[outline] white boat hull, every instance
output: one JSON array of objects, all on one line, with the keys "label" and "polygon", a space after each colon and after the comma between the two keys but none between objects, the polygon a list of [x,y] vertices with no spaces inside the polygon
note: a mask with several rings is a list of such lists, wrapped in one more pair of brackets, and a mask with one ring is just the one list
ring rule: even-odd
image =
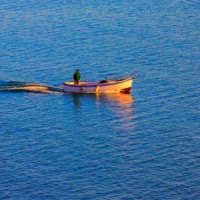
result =
[{"label": "white boat hull", "polygon": [[103,82],[80,82],[78,85],[73,83],[74,82],[66,82],[62,85],[64,85],[64,92],[71,93],[109,93],[126,92],[130,92],[133,82],[133,78],[127,78],[129,79],[116,80],[112,80]]}]

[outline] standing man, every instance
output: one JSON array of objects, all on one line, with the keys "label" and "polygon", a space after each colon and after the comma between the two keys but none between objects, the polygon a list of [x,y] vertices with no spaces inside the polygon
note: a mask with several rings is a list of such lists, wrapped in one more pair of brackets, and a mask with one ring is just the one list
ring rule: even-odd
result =
[{"label": "standing man", "polygon": [[80,73],[81,72],[77,69],[73,76],[74,82],[74,84],[79,84],[81,76]]}]

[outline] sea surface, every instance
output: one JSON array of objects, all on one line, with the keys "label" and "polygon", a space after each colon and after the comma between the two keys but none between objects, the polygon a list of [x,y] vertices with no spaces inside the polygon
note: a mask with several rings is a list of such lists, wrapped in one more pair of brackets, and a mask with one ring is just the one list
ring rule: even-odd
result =
[{"label": "sea surface", "polygon": [[[162,1],[148,0],[139,0],[77,1],[45,0],[41,1],[31,0],[0,0],[0,144],[0,199],[23,200],[55,199],[78,200],[133,200],[137,199],[174,200],[190,199],[195,200],[200,199],[200,0],[166,0]],[[93,81],[128,76],[136,77],[131,94],[110,94],[104,95],[86,94],[64,94],[62,90],[62,83],[71,80],[75,69],[81,70],[82,80],[89,80]]]}]

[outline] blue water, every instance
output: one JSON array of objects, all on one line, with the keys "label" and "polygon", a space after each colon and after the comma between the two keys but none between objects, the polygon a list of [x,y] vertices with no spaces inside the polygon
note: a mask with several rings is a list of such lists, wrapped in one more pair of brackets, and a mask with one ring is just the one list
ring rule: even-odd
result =
[{"label": "blue water", "polygon": [[[48,0],[40,1],[11,0],[1,1],[0,12],[0,134],[0,199],[115,199],[200,199],[200,193],[200,14],[200,3],[196,0],[157,1],[149,0],[132,1],[128,0],[114,1],[52,1]],[[71,79],[74,72],[78,67],[81,72],[82,80],[95,80],[124,75],[137,76],[131,94],[99,95],[80,95],[64,94],[59,89],[63,82]]]}]

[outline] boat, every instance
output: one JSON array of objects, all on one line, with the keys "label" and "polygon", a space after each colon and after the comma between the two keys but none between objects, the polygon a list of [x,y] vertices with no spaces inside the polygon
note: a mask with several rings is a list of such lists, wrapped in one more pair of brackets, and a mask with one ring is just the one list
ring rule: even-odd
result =
[{"label": "boat", "polygon": [[132,88],[132,86],[134,78],[125,78],[127,79],[111,80],[103,80],[96,82],[91,82],[85,81],[81,82],[78,84],[74,84],[74,82],[72,81],[63,83],[63,86],[64,92],[69,93],[115,93],[120,92],[129,93]]}]

